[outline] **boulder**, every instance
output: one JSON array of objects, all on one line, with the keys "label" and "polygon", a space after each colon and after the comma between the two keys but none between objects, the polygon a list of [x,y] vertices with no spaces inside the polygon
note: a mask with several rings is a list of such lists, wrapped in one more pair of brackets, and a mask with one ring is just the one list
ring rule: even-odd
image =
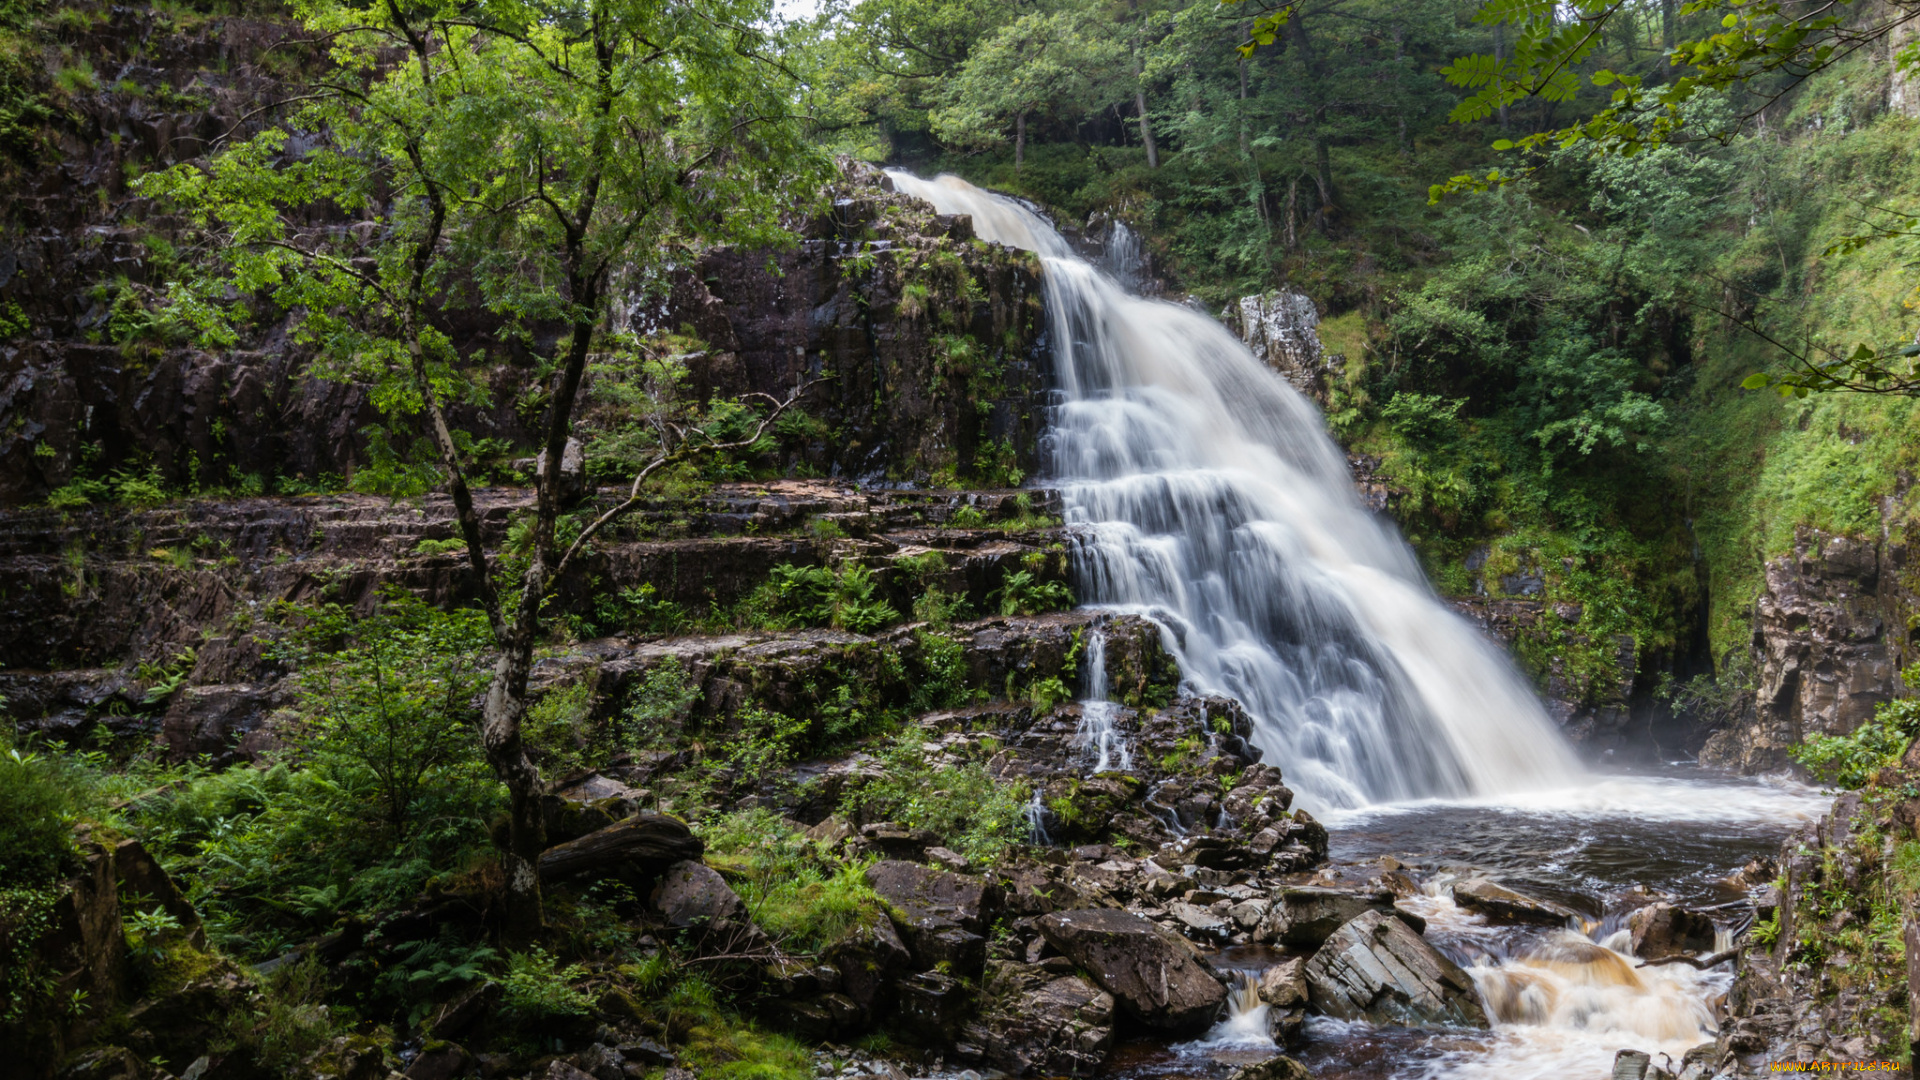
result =
[{"label": "boulder", "polygon": [[667,865],[700,858],[704,851],[704,843],[679,819],[668,814],[637,814],[568,842],[551,847],[539,857],[538,872],[544,882],[636,865],[644,869],[656,869]]},{"label": "boulder", "polygon": [[474,1058],[463,1048],[453,1043],[444,1043],[422,1052],[412,1063],[404,1074],[407,1080],[456,1080],[469,1074],[474,1069]]},{"label": "boulder", "polygon": [[1180,925],[1181,931],[1196,939],[1216,943],[1226,940],[1235,928],[1225,919],[1215,914],[1211,910],[1189,903],[1176,901],[1167,905],[1167,911]]},{"label": "boulder", "polygon": [[1474,878],[1453,884],[1451,892],[1456,904],[1504,922],[1534,924],[1558,927],[1566,926],[1571,919],[1577,918],[1577,913],[1564,905],[1526,895],[1484,878]]},{"label": "boulder", "polygon": [[1469,976],[1394,915],[1371,909],[1338,929],[1306,964],[1306,976],[1312,1003],[1320,1011],[1341,1020],[1365,1020],[1378,1025],[1489,1027],[1489,1023]]},{"label": "boulder", "polygon": [[1303,949],[1316,949],[1342,926],[1367,911],[1393,912],[1393,895],[1389,892],[1359,892],[1312,886],[1290,886],[1274,891],[1265,920],[1258,931],[1261,938],[1283,945]]},{"label": "boulder", "polygon": [[718,873],[702,863],[689,860],[672,864],[661,877],[651,896],[651,904],[673,927],[682,929],[711,927],[727,921],[746,918],[745,904]]},{"label": "boulder", "polygon": [[1307,1003],[1309,994],[1305,971],[1307,960],[1301,957],[1294,957],[1268,968],[1262,973],[1258,989],[1260,999],[1270,1006],[1277,1008],[1289,1008]]},{"label": "boulder", "polygon": [[888,1003],[882,993],[892,985],[896,975],[909,968],[911,955],[890,921],[882,918],[852,932],[826,949],[821,958],[838,972],[841,992],[859,1008],[864,1017],[877,1018]]},{"label": "boulder", "polygon": [[1259,1062],[1241,1067],[1231,1074],[1228,1080],[1311,1080],[1311,1074],[1305,1066],[1291,1057],[1280,1055]]},{"label": "boulder", "polygon": [[1715,943],[1715,928],[1710,916],[1666,903],[1660,902],[1633,912],[1629,919],[1633,956],[1645,962],[1680,955],[1692,955],[1710,951]]},{"label": "boulder", "polygon": [[1128,1016],[1145,1027],[1175,1033],[1197,1033],[1212,1023],[1226,998],[1226,991],[1184,942],[1137,915],[1119,909],[1092,909],[1060,912],[1042,916],[1035,921],[1047,941],[1115,997]]},{"label": "boulder", "polygon": [[967,985],[949,975],[934,971],[924,971],[902,979],[896,985],[896,1026],[925,1044],[938,1047],[951,1044],[959,1034],[961,1025],[972,1012],[972,995]]},{"label": "boulder", "polygon": [[981,879],[933,869],[907,862],[888,860],[873,865],[865,873],[867,881],[886,904],[918,967],[928,970],[943,962],[960,975],[973,976],[985,961],[986,941],[981,932],[993,916],[994,890]]},{"label": "boulder", "polygon": [[924,859],[930,847],[938,846],[939,837],[929,830],[912,828],[892,823],[876,823],[860,828],[859,835],[862,845],[886,859],[919,861]]},{"label": "boulder", "polygon": [[979,1018],[966,1026],[963,1037],[981,1050],[989,1064],[1014,1076],[1089,1076],[1101,1068],[1114,1043],[1115,998],[1079,975],[1057,975],[1038,966],[997,960],[988,964],[982,984]]}]

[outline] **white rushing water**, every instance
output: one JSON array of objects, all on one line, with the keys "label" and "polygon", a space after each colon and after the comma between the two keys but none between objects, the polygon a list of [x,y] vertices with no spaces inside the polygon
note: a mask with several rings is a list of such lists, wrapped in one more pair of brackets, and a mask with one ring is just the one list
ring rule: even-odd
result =
[{"label": "white rushing water", "polygon": [[1130,772],[1133,766],[1130,747],[1118,725],[1119,705],[1110,700],[1105,658],[1106,635],[1103,627],[1096,625],[1087,630],[1083,664],[1087,673],[1087,691],[1081,702],[1081,717],[1075,740],[1082,752],[1090,775],[1110,771]]},{"label": "white rushing water", "polygon": [[1583,775],[1569,748],[1507,660],[1433,593],[1403,539],[1359,504],[1344,457],[1324,431],[1317,409],[1209,317],[1177,305],[1137,298],[1076,254],[1050,225],[1023,205],[946,175],[930,181],[891,171],[895,187],[948,213],[971,215],[977,235],[1042,256],[1051,342],[1062,400],[1051,425],[1047,458],[1071,523],[1082,528],[1075,564],[1084,602],[1150,616],[1163,627],[1191,690],[1237,697],[1255,720],[1255,742],[1315,811],[1424,798],[1461,798],[1564,788]]}]

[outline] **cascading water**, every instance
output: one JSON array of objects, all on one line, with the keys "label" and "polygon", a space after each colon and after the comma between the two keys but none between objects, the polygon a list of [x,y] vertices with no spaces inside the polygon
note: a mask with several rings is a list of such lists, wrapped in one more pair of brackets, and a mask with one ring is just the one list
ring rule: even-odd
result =
[{"label": "cascading water", "polygon": [[1118,725],[1119,705],[1109,699],[1105,654],[1105,631],[1097,625],[1088,629],[1083,663],[1087,671],[1087,692],[1080,703],[1081,718],[1076,734],[1076,741],[1085,756],[1090,774],[1112,771],[1129,772],[1132,768],[1131,750]]},{"label": "cascading water", "polygon": [[948,213],[970,214],[980,237],[1038,253],[1044,261],[1047,308],[1061,398],[1048,438],[1048,460],[1071,523],[1082,528],[1075,563],[1083,599],[1095,605],[1144,614],[1159,623],[1193,690],[1239,698],[1255,721],[1254,740],[1306,801],[1323,810],[1418,798],[1451,798],[1564,786],[1582,774],[1569,749],[1507,661],[1432,593],[1404,542],[1358,503],[1344,459],[1324,430],[1314,406],[1263,365],[1217,322],[1183,307],[1134,297],[1075,253],[1042,218],[1022,205],[948,176],[929,181],[892,171],[895,187]]}]

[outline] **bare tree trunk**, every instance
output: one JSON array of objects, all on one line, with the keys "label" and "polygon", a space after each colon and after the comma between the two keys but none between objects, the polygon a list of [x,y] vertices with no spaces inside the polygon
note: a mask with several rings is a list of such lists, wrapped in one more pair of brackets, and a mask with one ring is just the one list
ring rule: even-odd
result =
[{"label": "bare tree trunk", "polygon": [[1024,161],[1024,149],[1026,138],[1026,123],[1027,113],[1024,109],[1016,114],[1016,136],[1015,145],[1016,155],[1015,159],[1016,171],[1020,171]]},{"label": "bare tree trunk", "polygon": [[[537,862],[546,846],[541,773],[526,753],[520,727],[527,708],[527,684],[533,640],[530,628],[517,620],[499,656],[483,707],[482,740],[488,761],[509,792],[509,843],[504,859],[507,893],[501,937],[512,944],[533,941],[544,925],[544,909]],[[540,571],[530,567],[528,584],[531,589]]]},{"label": "bare tree trunk", "polygon": [[1142,63],[1137,55],[1134,57],[1133,70],[1136,86],[1135,98],[1136,112],[1141,136],[1146,152],[1149,168],[1157,169],[1159,162],[1157,148],[1148,113],[1146,97],[1144,90]]},{"label": "bare tree trunk", "polygon": [[1335,189],[1331,172],[1328,141],[1316,133],[1315,144],[1315,182],[1319,190],[1321,205],[1316,215],[1321,230],[1325,235],[1331,231],[1331,219],[1335,209]]},{"label": "bare tree trunk", "polygon": [[1676,0],[1661,0],[1662,40],[1663,48],[1670,52],[1675,46],[1677,42],[1677,19]]},{"label": "bare tree trunk", "polygon": [[1250,134],[1246,114],[1247,102],[1249,98],[1249,82],[1246,57],[1242,56],[1238,62],[1239,88],[1239,137],[1240,151],[1243,157],[1250,157]]},{"label": "bare tree trunk", "polygon": [[[1408,130],[1406,117],[1404,109],[1399,109],[1397,119],[1397,149],[1403,157],[1410,156],[1411,152],[1407,134]],[[1404,47],[1404,27],[1396,23],[1392,30],[1395,49],[1394,58],[1398,69],[1405,56]]]},{"label": "bare tree trunk", "polygon": [[[1497,24],[1495,28],[1495,61],[1504,61],[1506,50],[1506,31],[1505,24]],[[1511,131],[1508,105],[1503,101],[1498,107],[1498,120],[1503,133]]]},{"label": "bare tree trunk", "polygon": [[1288,251],[1297,248],[1297,236],[1296,227],[1298,199],[1298,175],[1289,180],[1285,212],[1285,245]]}]

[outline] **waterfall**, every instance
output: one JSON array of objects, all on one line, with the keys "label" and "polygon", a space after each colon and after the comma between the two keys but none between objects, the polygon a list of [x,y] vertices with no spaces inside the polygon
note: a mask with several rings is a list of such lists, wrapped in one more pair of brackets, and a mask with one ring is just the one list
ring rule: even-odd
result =
[{"label": "waterfall", "polygon": [[1130,772],[1133,767],[1130,747],[1118,727],[1119,705],[1109,699],[1105,654],[1105,630],[1096,624],[1086,630],[1084,663],[1087,671],[1087,690],[1081,702],[1081,717],[1075,740],[1085,756],[1090,774],[1112,771]]},{"label": "waterfall", "polygon": [[1159,624],[1191,691],[1240,699],[1254,720],[1254,742],[1307,802],[1322,810],[1422,798],[1461,798],[1567,785],[1582,772],[1565,742],[1505,657],[1433,594],[1404,540],[1360,505],[1344,460],[1312,403],[1268,369],[1216,321],[1182,306],[1134,297],[1083,259],[1036,212],[947,175],[931,181],[890,171],[895,187],[948,213],[971,215],[977,236],[1040,254],[1060,400],[1045,445],[1048,466],[1076,535],[1075,574],[1083,602],[1149,617]]}]

